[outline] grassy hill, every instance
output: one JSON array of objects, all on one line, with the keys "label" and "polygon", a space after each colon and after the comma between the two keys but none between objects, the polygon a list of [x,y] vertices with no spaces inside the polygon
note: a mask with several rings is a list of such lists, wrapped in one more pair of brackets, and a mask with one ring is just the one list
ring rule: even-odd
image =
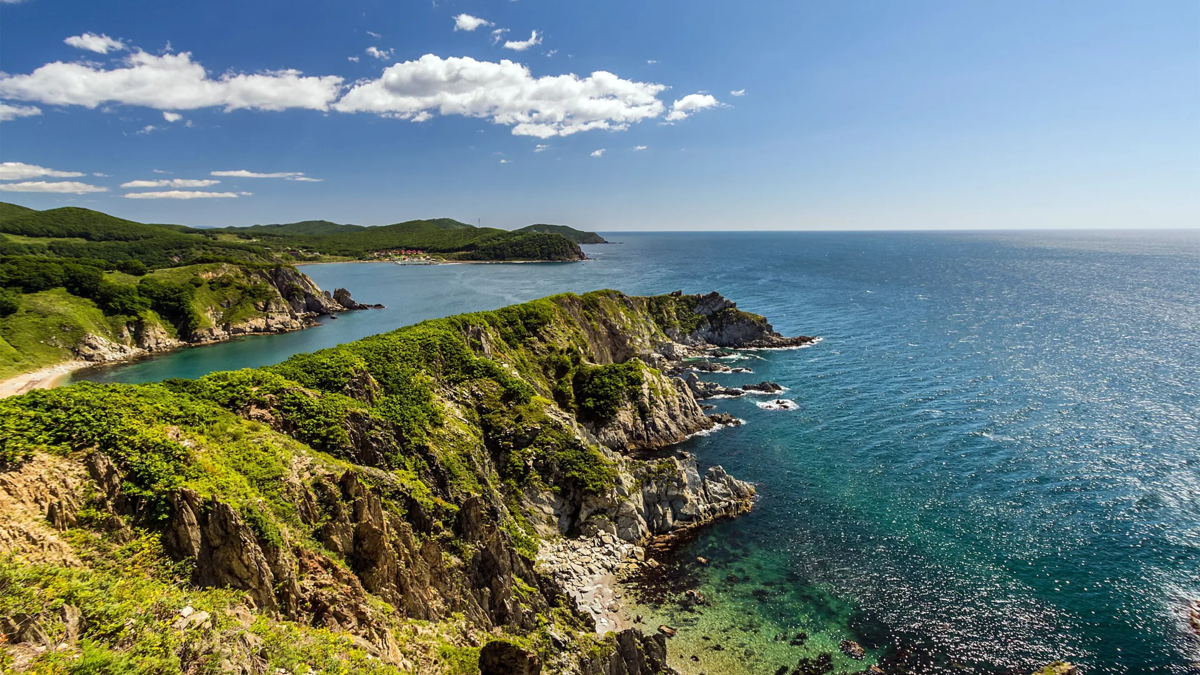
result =
[{"label": "grassy hill", "polygon": [[278,224],[262,224],[244,227],[234,227],[222,228],[222,231],[255,236],[262,235],[322,235],[356,231],[366,229],[362,226],[349,224],[341,224],[323,220],[311,220],[292,223]]},{"label": "grassy hill", "polygon": [[547,224],[535,224],[516,230],[516,232],[531,232],[553,234],[558,234],[565,237],[577,244],[604,244],[608,242],[595,232],[590,232],[578,230],[567,226]]}]

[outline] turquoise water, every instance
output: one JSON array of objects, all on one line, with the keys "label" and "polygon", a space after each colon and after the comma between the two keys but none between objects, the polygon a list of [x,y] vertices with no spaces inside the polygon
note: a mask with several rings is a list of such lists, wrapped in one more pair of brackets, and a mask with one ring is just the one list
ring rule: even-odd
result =
[{"label": "turquoise water", "polygon": [[[696,614],[667,603],[656,610],[683,625],[676,651],[703,647],[696,633],[726,642],[679,664],[690,672],[732,670],[737,664],[762,673],[854,638],[878,657],[896,658],[901,646],[918,672],[1003,672],[1066,657],[1094,673],[1195,673],[1200,645],[1186,626],[1186,601],[1200,593],[1200,233],[836,234],[832,233],[615,235],[624,245],[586,247],[595,260],[580,264],[407,267],[374,263],[305,267],[321,287],[348,286],[361,301],[386,303],[389,309],[348,314],[315,330],[177,352],[157,359],[82,374],[86,379],[144,381],[261,364],[431,317],[489,308],[568,290],[615,288],[632,293],[721,291],[746,309],[766,314],[781,331],[825,338],[809,350],[746,353],[753,375],[713,375],[725,383],[778,380],[800,407],[790,412],[760,410],[751,399],[719,401],[718,407],[748,421],[745,426],[687,442],[702,460],[757,483],[761,498],[752,514],[705,531],[680,555],[709,557],[711,565],[689,570],[711,601]],[[810,635],[804,647],[774,640],[801,631]]]}]

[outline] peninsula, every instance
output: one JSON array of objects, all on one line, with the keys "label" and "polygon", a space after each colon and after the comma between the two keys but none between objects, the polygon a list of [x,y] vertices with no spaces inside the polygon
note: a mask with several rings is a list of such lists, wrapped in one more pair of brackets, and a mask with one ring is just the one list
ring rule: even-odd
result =
[{"label": "peninsula", "polygon": [[[644,547],[652,538],[744,512],[752,507],[755,488],[686,454],[665,452],[655,459],[638,459],[716,426],[682,379],[665,374],[717,347],[796,347],[814,339],[782,337],[760,316],[748,313],[716,294],[633,297],[602,290],[584,295],[562,295],[492,311],[433,320],[311,354],[297,355],[276,366],[142,385],[76,385],[0,400],[0,584],[9,589],[0,608],[0,664],[21,672],[70,663],[99,672],[156,671],[436,673],[577,673],[623,675],[666,673],[666,635],[674,629],[617,628],[572,586],[581,574],[649,565]],[[596,551],[596,560],[570,562],[571,550]]]}]

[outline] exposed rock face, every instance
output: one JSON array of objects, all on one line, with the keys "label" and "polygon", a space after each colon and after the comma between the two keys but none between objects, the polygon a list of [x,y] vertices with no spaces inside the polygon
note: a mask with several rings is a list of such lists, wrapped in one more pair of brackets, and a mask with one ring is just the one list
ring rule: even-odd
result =
[{"label": "exposed rock face", "polygon": [[606,655],[584,658],[581,663],[580,671],[585,675],[633,675],[672,674],[676,672],[667,665],[666,637],[661,634],[643,635],[638,629],[628,629],[615,634],[616,649]]},{"label": "exposed rock face", "polygon": [[79,561],[70,545],[60,537],[60,531],[74,524],[77,513],[83,502],[81,489],[87,478],[80,466],[57,457],[39,454],[14,470],[0,472],[0,554],[12,555],[22,560],[72,566],[78,565]]},{"label": "exposed rock face", "polygon": [[686,333],[668,330],[668,335],[680,343],[693,346],[713,345],[718,347],[739,348],[782,348],[802,346],[812,343],[816,339],[807,336],[785,337],[775,331],[765,318],[738,310],[736,304],[715,292],[700,296],[676,296],[693,299],[693,312],[703,318],[697,327]]},{"label": "exposed rock face", "polygon": [[598,428],[593,427],[592,431],[599,441],[610,448],[632,450],[664,447],[681,441],[699,431],[710,429],[714,424],[705,414],[683,381],[647,371],[643,374],[646,379],[638,393],[637,400],[627,402],[613,419]]},{"label": "exposed rock face", "polygon": [[687,386],[695,398],[700,399],[705,399],[721,397],[728,398],[734,398],[742,396],[746,394],[746,390],[726,387],[717,383],[701,381],[693,371],[687,374],[686,383]]}]

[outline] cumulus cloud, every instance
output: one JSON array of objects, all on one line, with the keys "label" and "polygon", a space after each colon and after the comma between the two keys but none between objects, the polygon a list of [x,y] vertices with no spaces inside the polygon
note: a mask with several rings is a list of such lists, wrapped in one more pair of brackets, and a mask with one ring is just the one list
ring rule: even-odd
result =
[{"label": "cumulus cloud", "polygon": [[546,144],[537,144],[534,150],[535,153],[543,152],[551,147],[550,145]]},{"label": "cumulus cloud", "polygon": [[0,180],[22,180],[39,177],[49,177],[64,178],[85,176],[82,172],[65,171],[55,170],[35,165],[26,164],[21,162],[2,162],[0,166]]},{"label": "cumulus cloud", "polygon": [[217,78],[211,78],[202,65],[192,60],[189,52],[156,55],[138,51],[126,56],[117,67],[106,69],[101,64],[56,62],[44,65],[26,75],[0,74],[0,97],[58,105],[78,105],[92,109],[107,103],[143,106],[163,110],[186,110],[209,107],[224,107],[226,111],[238,109],[281,110],[296,108],[326,110],[340,93],[343,80],[338,76],[306,77],[296,70],[283,70],[252,74],[225,73]]},{"label": "cumulus cloud", "polygon": [[501,164],[506,164],[510,163],[510,160],[506,159],[503,159],[499,160],[500,165]]},{"label": "cumulus cloud", "polygon": [[351,57],[347,57],[350,62],[358,63],[360,61],[360,57],[356,56],[349,56]]},{"label": "cumulus cloud", "polygon": [[42,111],[38,108],[34,106],[15,106],[0,102],[0,122],[5,121],[10,121],[19,117],[25,117],[41,115]]},{"label": "cumulus cloud", "polygon": [[124,194],[122,197],[132,199],[194,199],[217,198],[235,198],[251,194],[251,193],[217,192],[197,191],[170,190],[170,191],[137,192]]},{"label": "cumulus cloud", "polygon": [[463,13],[454,17],[455,24],[454,31],[464,31],[471,32],[482,26],[491,26],[495,24],[486,20]]},{"label": "cumulus cloud", "polygon": [[124,183],[119,187],[127,189],[142,188],[168,187],[183,188],[195,188],[208,187],[220,183],[220,180],[204,179],[163,179],[161,180],[137,180]]},{"label": "cumulus cloud", "polygon": [[163,114],[164,119],[168,122],[174,123],[182,119],[182,115],[172,112],[168,111],[164,111]]},{"label": "cumulus cloud", "polygon": [[666,121],[675,121],[686,119],[690,114],[703,109],[720,106],[720,103],[711,94],[690,94],[680,99],[673,102],[671,111],[666,117]]},{"label": "cumulus cloud", "polygon": [[302,172],[284,172],[264,173],[252,172],[244,169],[241,170],[212,171],[209,175],[221,177],[250,178],[279,178],[293,181],[308,182],[321,182],[323,179],[309,177]]},{"label": "cumulus cloud", "polygon": [[739,90],[734,90],[730,92],[730,95],[736,97],[741,97],[745,95],[746,91],[744,88]]},{"label": "cumulus cloud", "polygon": [[109,189],[80,182],[68,181],[51,182],[43,181],[27,181],[15,183],[0,183],[0,191],[9,192],[63,193],[76,194],[104,192]]},{"label": "cumulus cloud", "polygon": [[497,44],[502,38],[505,33],[509,32],[510,29],[504,28],[497,28],[491,32],[492,36],[492,44]]},{"label": "cumulus cloud", "polygon": [[523,41],[506,41],[503,46],[504,48],[519,51],[524,51],[533,46],[541,44],[542,40],[537,31],[533,30],[530,39]]},{"label": "cumulus cloud", "polygon": [[634,151],[643,151],[649,148],[645,145],[638,145],[633,148]]},{"label": "cumulus cloud", "polygon": [[123,51],[127,46],[120,40],[111,38],[104,34],[98,35],[91,33],[85,33],[81,35],[68,37],[63,41],[68,45],[78,49],[90,51],[102,54],[106,54],[111,51]]},{"label": "cumulus cloud", "polygon": [[646,63],[649,65],[653,65],[658,63],[658,61],[654,59],[648,59]]},{"label": "cumulus cloud", "polygon": [[605,152],[605,149],[599,149],[594,151],[589,155],[592,157],[602,157]]},{"label": "cumulus cloud", "polygon": [[357,82],[332,108],[342,112],[367,112],[408,120],[424,112],[490,119],[493,123],[513,127],[512,134],[545,138],[568,135],[592,129],[623,130],[633,123],[660,116],[666,108],[656,96],[667,88],[663,85],[625,80],[605,71],[597,71],[585,79],[573,74],[535,78],[527,67],[511,61],[485,62],[466,57],[443,58],[428,54],[417,60],[395,64],[385,69],[380,79]]},{"label": "cumulus cloud", "polygon": [[391,58],[395,49],[381,50],[374,46],[370,46],[364,51],[369,55],[377,59],[384,60]]}]

